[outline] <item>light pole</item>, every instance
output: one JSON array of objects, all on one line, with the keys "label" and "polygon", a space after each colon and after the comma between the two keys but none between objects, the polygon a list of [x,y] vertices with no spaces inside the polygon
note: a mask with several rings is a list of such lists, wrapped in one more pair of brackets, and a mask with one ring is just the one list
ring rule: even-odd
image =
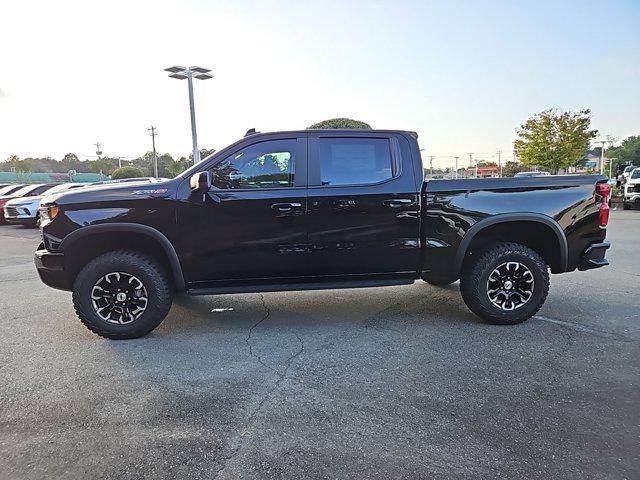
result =
[{"label": "light pole", "polygon": [[196,124],[193,89],[193,78],[204,80],[212,78],[214,76],[210,74],[211,70],[202,67],[192,66],[188,68],[180,66],[172,66],[163,70],[170,72],[169,77],[181,80],[188,79],[188,87],[190,111],[192,136],[193,149],[194,165],[200,161],[200,156],[197,144]]},{"label": "light pole", "polygon": [[600,143],[601,145],[600,171],[600,175],[604,175],[604,160],[605,144],[608,142],[605,140],[603,141],[598,141],[594,143]]}]

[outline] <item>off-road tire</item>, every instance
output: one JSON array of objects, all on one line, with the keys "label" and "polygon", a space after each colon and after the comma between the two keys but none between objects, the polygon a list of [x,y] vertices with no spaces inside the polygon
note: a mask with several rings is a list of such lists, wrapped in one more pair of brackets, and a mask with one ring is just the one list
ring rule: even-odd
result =
[{"label": "off-road tire", "polygon": [[[460,290],[465,303],[471,311],[489,323],[504,325],[512,325],[524,322],[537,313],[546,299],[549,287],[549,278],[548,267],[538,253],[527,247],[516,243],[498,243],[490,246],[465,264],[460,281]],[[507,262],[518,262],[530,271],[534,281],[531,296],[524,304],[512,310],[504,310],[494,304],[489,297],[488,288],[489,277],[495,269]]]},{"label": "off-road tire", "polygon": [[[154,259],[142,253],[133,251],[120,250],[105,253],[97,257],[87,264],[78,274],[73,285],[73,302],[76,313],[83,324],[91,331],[100,336],[111,339],[129,339],[141,337],[152,331],[163,321],[170,309],[172,302],[173,290],[168,276]],[[96,312],[92,304],[91,295],[93,287],[99,279],[112,272],[123,272],[136,277],[142,282],[148,295],[148,302],[146,308],[139,318],[127,324],[116,324],[108,322],[100,317]]]}]

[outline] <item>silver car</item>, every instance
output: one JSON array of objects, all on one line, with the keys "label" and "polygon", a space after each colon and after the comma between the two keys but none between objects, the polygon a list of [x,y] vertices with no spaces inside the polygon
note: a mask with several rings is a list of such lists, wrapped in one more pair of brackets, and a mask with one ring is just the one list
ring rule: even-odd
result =
[{"label": "silver car", "polygon": [[39,222],[39,211],[40,201],[43,194],[57,193],[58,192],[87,185],[84,183],[63,183],[65,184],[51,185],[47,188],[34,190],[34,194],[18,197],[8,201],[4,207],[4,217],[6,222],[13,224],[19,224],[27,226],[38,226]]}]

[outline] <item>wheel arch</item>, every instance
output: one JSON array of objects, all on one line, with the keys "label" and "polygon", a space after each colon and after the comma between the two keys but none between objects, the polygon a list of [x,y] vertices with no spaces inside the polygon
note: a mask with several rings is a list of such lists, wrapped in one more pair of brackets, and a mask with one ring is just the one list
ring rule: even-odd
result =
[{"label": "wheel arch", "polygon": [[[167,267],[170,271],[176,290],[185,290],[185,281],[181,264],[175,248],[168,238],[160,231],[147,225],[131,223],[110,223],[108,224],[101,224],[82,227],[67,235],[60,244],[59,249],[68,257],[73,258],[69,253],[74,245],[77,246],[90,240],[100,238],[104,239],[105,235],[120,234],[133,234],[139,238],[143,238],[150,239],[149,248],[157,244],[156,252],[162,252]],[[108,249],[113,250],[119,249],[119,247]]]},{"label": "wheel arch", "polygon": [[[469,228],[463,238],[456,253],[454,268],[458,275],[461,273],[465,259],[473,242],[493,227],[509,227],[509,223],[515,226],[524,223],[533,227],[541,227],[550,232],[550,237],[556,239],[556,246],[559,250],[558,255],[550,264],[554,273],[560,273],[566,271],[568,267],[568,245],[565,233],[561,226],[552,218],[543,214],[526,212],[528,213],[510,213],[495,215],[479,221]],[[503,238],[502,241],[514,241],[507,238]]]}]

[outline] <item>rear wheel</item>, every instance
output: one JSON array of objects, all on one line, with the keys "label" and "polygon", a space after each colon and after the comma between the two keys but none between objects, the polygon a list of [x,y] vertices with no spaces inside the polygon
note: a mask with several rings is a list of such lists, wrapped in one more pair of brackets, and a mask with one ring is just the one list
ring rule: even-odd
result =
[{"label": "rear wheel", "polygon": [[82,269],[76,278],[73,288],[73,301],[76,312],[83,324],[93,332],[103,337],[113,339],[126,339],[135,338],[145,335],[157,327],[167,315],[172,303],[172,290],[167,276],[154,259],[141,253],[130,251],[113,251],[101,255],[90,262]]},{"label": "rear wheel", "polygon": [[629,210],[631,207],[627,202],[623,200],[623,210]]},{"label": "rear wheel", "polygon": [[547,266],[542,258],[532,249],[516,243],[498,243],[489,248],[465,265],[460,283],[462,297],[469,309],[489,323],[506,325],[524,322],[536,313],[542,306],[548,293],[549,277]]}]

